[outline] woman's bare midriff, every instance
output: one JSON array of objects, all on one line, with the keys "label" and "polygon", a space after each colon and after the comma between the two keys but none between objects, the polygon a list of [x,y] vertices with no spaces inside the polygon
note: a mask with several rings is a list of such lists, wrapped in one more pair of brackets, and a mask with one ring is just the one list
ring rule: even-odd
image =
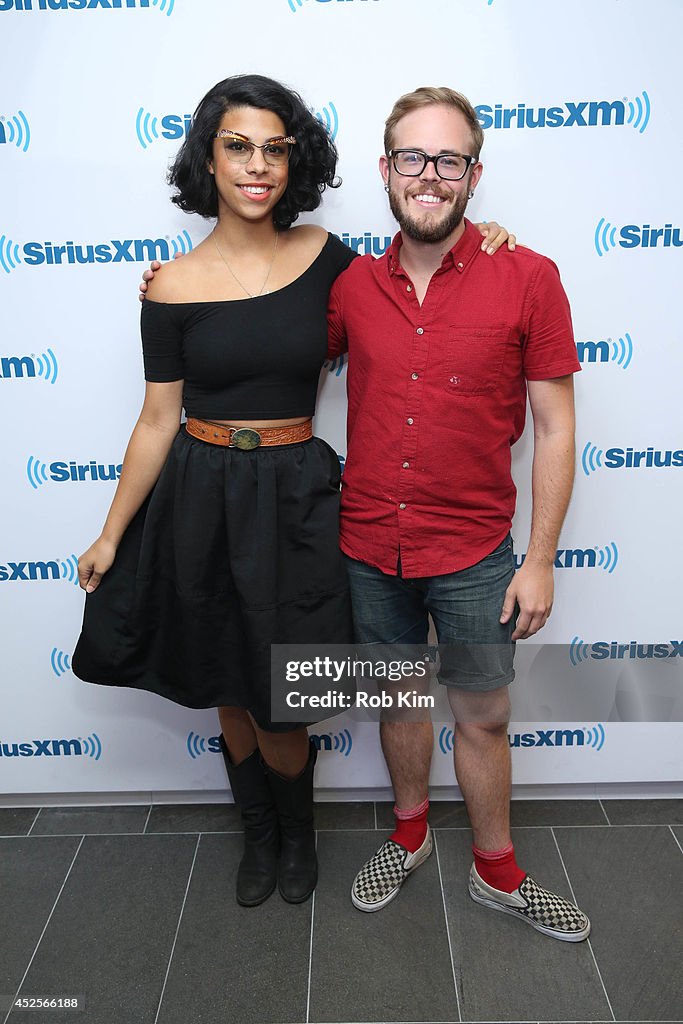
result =
[{"label": "woman's bare midriff", "polygon": [[275,420],[252,420],[248,421],[234,420],[229,421],[219,420],[211,420],[210,422],[219,424],[230,427],[248,427],[254,429],[297,425],[307,422],[310,417],[295,418]]}]

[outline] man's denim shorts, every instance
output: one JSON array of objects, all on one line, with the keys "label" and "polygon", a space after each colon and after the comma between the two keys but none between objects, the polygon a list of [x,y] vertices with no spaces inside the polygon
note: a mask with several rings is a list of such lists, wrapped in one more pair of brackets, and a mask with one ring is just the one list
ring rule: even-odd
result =
[{"label": "man's denim shorts", "polygon": [[440,665],[438,676],[440,683],[474,692],[483,692],[500,688],[514,680],[512,636],[517,610],[506,625],[499,622],[506,590],[515,572],[512,539],[509,534],[493,552],[475,565],[450,574],[410,579],[385,574],[379,569],[345,556],[350,581],[355,639],[358,644],[415,645],[424,648],[427,643],[429,625],[428,614],[432,617],[437,634]]}]

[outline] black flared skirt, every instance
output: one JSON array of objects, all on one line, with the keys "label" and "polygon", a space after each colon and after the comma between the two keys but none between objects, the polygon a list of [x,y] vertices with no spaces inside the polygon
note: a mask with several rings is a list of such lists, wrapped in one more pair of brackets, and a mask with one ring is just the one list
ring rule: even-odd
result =
[{"label": "black flared skirt", "polygon": [[245,451],[213,445],[191,438],[181,426],[155,488],[129,526],[119,546],[114,563],[95,592],[86,596],[83,628],[71,662],[75,675],[89,682],[146,689],[192,709],[234,705],[249,710],[261,727],[278,731],[297,727],[271,721],[271,643],[351,643],[352,634],[348,584],[338,545],[340,463],[332,448],[318,437],[298,444]]}]

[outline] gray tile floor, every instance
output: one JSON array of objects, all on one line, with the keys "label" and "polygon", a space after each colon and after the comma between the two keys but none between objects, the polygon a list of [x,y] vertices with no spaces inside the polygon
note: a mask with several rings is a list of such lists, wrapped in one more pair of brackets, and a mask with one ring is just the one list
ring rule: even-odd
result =
[{"label": "gray tile floor", "polygon": [[[292,907],[275,895],[259,908],[242,909],[233,902],[234,875],[241,848],[239,817],[231,805],[0,809],[0,1024],[44,1019],[54,1024],[298,1024],[490,1022],[683,1022],[683,800],[614,801],[518,801],[513,804],[513,834],[519,861],[542,884],[576,900],[593,918],[590,942],[573,945],[548,939],[513,919],[473,904],[465,888],[471,856],[467,816],[462,803],[433,803],[430,817],[436,832],[436,854],[407,881],[399,899],[378,914],[360,915],[349,903],[352,876],[392,827],[389,803],[319,804],[316,811],[321,881],[312,901]],[[36,1018],[35,1011],[11,1008],[17,997],[76,996],[85,997],[84,1012],[54,1009]]]}]

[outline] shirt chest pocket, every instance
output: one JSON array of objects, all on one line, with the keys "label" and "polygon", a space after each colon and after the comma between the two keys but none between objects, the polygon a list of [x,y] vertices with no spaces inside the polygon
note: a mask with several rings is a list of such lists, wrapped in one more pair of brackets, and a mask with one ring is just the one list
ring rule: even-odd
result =
[{"label": "shirt chest pocket", "polygon": [[447,390],[455,396],[483,394],[495,390],[498,385],[510,344],[511,332],[508,327],[468,327],[460,324],[450,326],[447,343],[447,365],[446,384]]}]

